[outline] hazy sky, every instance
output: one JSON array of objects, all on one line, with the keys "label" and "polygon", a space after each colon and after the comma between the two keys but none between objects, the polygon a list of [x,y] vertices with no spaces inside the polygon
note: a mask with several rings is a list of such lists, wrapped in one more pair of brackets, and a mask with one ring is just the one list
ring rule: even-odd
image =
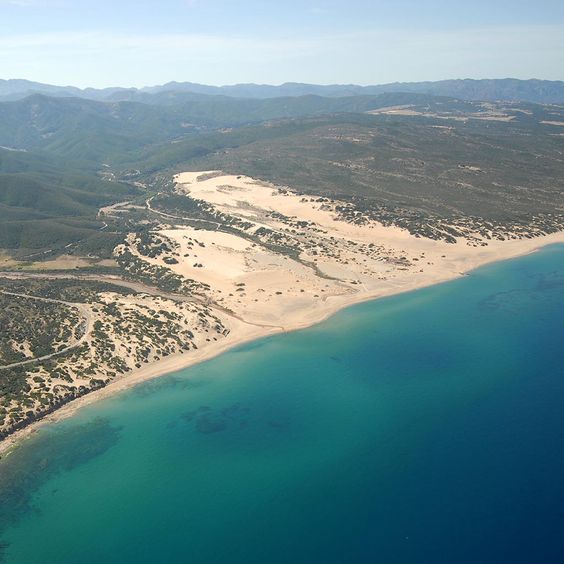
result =
[{"label": "hazy sky", "polygon": [[437,80],[447,78],[498,78],[502,77],[564,79],[564,0],[283,0],[94,0],[0,0],[0,78],[25,78],[43,82],[84,86],[142,86],[175,80],[219,84],[246,82],[268,83],[297,82],[374,84],[397,81]]}]

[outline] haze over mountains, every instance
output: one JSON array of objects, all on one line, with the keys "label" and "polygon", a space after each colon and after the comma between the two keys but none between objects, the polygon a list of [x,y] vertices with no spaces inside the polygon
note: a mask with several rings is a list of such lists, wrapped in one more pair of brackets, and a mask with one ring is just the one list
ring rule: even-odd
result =
[{"label": "haze over mountains", "polygon": [[172,82],[162,85],[140,88],[130,88],[114,87],[100,89],[92,88],[81,89],[71,86],[61,86],[44,84],[20,79],[0,80],[0,101],[17,100],[33,94],[39,93],[51,96],[72,96],[95,100],[155,102],[169,98],[175,93],[184,93],[206,95],[220,95],[238,98],[251,98],[260,99],[314,95],[329,97],[341,97],[402,92],[454,97],[465,100],[503,101],[520,101],[549,104],[564,103],[564,81],[532,80],[507,79],[485,79],[477,80],[469,79],[447,80],[432,82],[410,82],[365,86],[353,85],[321,85],[297,83],[286,83],[281,85],[241,84],[222,86],[212,86],[188,82]]}]

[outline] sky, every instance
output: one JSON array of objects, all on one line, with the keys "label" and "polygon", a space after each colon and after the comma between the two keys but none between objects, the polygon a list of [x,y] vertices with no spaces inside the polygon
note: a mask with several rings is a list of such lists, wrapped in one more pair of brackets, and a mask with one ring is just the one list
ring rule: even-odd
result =
[{"label": "sky", "polygon": [[0,0],[0,78],[22,78],[53,84],[97,87],[154,85],[174,80],[218,85],[250,82],[272,84],[287,82],[379,84],[398,81],[437,80],[455,78],[533,78],[564,80],[564,0],[283,0]]}]

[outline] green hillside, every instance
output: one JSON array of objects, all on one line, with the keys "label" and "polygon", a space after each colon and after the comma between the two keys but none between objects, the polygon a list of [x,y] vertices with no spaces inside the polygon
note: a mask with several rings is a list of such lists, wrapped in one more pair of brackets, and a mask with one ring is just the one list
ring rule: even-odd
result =
[{"label": "green hillside", "polygon": [[20,149],[41,150],[71,159],[100,163],[104,162],[119,163],[131,158],[136,152],[154,144],[185,138],[202,131],[255,124],[274,119],[291,118],[342,112],[363,112],[395,104],[413,104],[432,107],[447,102],[463,110],[471,107],[467,103],[415,94],[364,96],[329,98],[309,96],[268,99],[240,99],[223,96],[163,93],[152,95],[141,95],[140,99],[150,98],[150,104],[134,101],[100,102],[75,98],[52,98],[41,95],[34,95],[19,101],[0,103],[0,146]]},{"label": "green hillside", "polygon": [[[130,199],[170,187],[171,173],[182,170],[216,169],[251,175],[310,193],[335,196],[354,202],[358,209],[375,218],[406,226],[422,235],[436,221],[463,221],[466,216],[512,228],[529,224],[554,229],[564,212],[562,108],[529,104],[471,102],[422,94],[387,94],[325,98],[313,95],[290,98],[242,99],[185,92],[172,94],[165,91],[152,94],[133,92],[132,97],[151,96],[152,104],[136,101],[102,102],[73,98],[51,98],[39,95],[0,105],[0,241],[0,248],[24,254],[31,250],[49,249],[56,253],[71,248],[110,256],[111,247],[128,228],[116,219],[109,228],[95,218],[101,206]],[[136,221],[144,219],[143,212],[137,212]]]},{"label": "green hillside", "polygon": [[435,218],[451,220],[472,217],[509,226],[523,226],[531,222],[554,229],[564,221],[564,141],[556,125],[541,123],[549,118],[564,121],[564,109],[528,106],[506,108],[506,114],[492,120],[487,113],[478,118],[465,118],[461,109],[451,107],[441,116],[345,114],[289,120],[191,139],[155,150],[143,161],[149,173],[169,166],[173,171],[217,169],[236,174],[245,174],[314,194],[334,196],[355,202],[360,209],[379,218],[393,218],[398,224],[430,223]]},{"label": "green hillside", "polygon": [[36,249],[57,245],[61,247],[83,239],[98,235],[101,226],[95,219],[99,207],[132,197],[139,191],[129,184],[105,181],[78,161],[74,163],[68,160],[40,153],[4,150],[0,148],[0,248],[15,249],[19,248]]}]

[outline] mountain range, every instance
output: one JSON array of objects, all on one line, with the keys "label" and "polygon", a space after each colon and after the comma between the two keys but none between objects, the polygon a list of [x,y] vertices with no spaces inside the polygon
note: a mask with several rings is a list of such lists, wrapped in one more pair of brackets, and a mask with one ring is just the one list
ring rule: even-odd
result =
[{"label": "mountain range", "polygon": [[60,86],[44,84],[21,79],[0,80],[0,101],[17,100],[36,93],[60,97],[75,97],[103,101],[124,101],[157,102],[177,93],[197,95],[219,95],[237,98],[263,99],[312,95],[327,97],[343,97],[389,93],[415,93],[439,96],[447,96],[465,100],[500,101],[520,101],[547,104],[555,104],[564,103],[564,81],[532,80],[507,79],[462,79],[438,81],[393,83],[367,86],[353,85],[319,85],[289,82],[280,85],[242,84],[222,86],[213,86],[187,82],[169,82],[162,85],[139,88],[110,87],[101,89],[89,88],[82,89],[72,86]]}]

